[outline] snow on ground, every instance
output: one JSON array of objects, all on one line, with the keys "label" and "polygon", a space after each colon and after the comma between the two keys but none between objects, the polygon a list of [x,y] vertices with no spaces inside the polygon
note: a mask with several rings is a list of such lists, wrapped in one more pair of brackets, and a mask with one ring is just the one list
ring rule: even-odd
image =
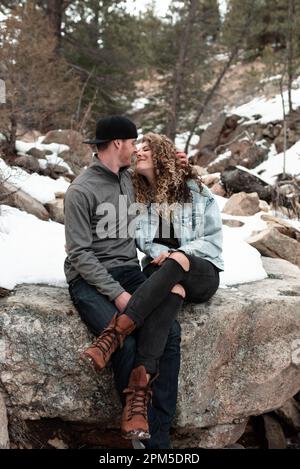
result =
[{"label": "snow on ground", "polygon": [[55,192],[66,192],[70,184],[62,177],[56,180],[53,179],[47,176],[41,176],[36,173],[30,174],[18,167],[11,167],[6,164],[3,159],[0,158],[0,178],[5,180],[10,184],[22,190],[43,204],[47,203],[55,199]]},{"label": "snow on ground", "polygon": [[245,241],[254,231],[260,231],[267,228],[267,224],[261,219],[261,215],[266,212],[260,212],[252,216],[234,216],[221,213],[228,199],[215,195],[215,198],[218,204],[222,219],[232,219],[241,221],[245,224],[240,227],[229,227],[223,224],[223,237],[224,235],[223,255],[225,266],[225,270],[220,275],[220,281],[221,285],[231,285],[249,282],[262,279],[268,277],[262,265],[261,256],[259,252]]},{"label": "snow on ground", "polygon": [[[66,254],[64,249],[65,239],[63,225],[50,221],[42,221],[34,216],[13,208],[3,205],[1,209],[0,224],[0,256],[1,260],[0,279],[0,287],[9,289],[13,289],[15,285],[23,283],[39,283],[60,286],[66,286],[63,265]],[[231,285],[263,279],[267,276],[262,266],[261,257],[257,250],[246,243],[243,239],[246,230],[242,231],[238,228],[230,228],[224,225],[224,250],[225,272],[221,273],[221,286],[225,287]],[[143,255],[139,253],[139,259]]]},{"label": "snow on ground", "polygon": [[49,155],[45,155],[46,161],[39,159],[39,163],[41,168],[46,168],[48,163],[52,164],[56,164],[64,167],[68,169],[69,174],[74,174],[72,170],[69,165],[65,162],[63,158],[59,157],[59,153],[64,151],[69,150],[69,146],[62,144],[53,143],[49,144],[44,144],[40,142],[44,139],[44,136],[40,136],[37,141],[33,143],[29,143],[18,140],[16,142],[16,151],[20,154],[26,154],[30,149],[35,148],[39,150],[47,150],[53,153]]},{"label": "snow on ground", "polygon": [[[184,132],[182,133],[177,135],[175,139],[175,144],[178,150],[180,151],[184,151],[185,145],[189,135],[189,132]],[[193,136],[190,142],[190,147],[195,146],[199,143],[200,137],[197,135],[193,135]]]},{"label": "snow on ground", "polygon": [[65,256],[64,243],[64,226],[58,223],[50,221],[46,222],[40,220],[36,217],[21,211],[17,209],[2,205],[0,215],[0,257],[1,261],[0,278],[0,286],[4,288],[11,289],[16,285],[22,283],[41,283],[59,286],[66,286],[65,278],[63,268],[63,264]]},{"label": "snow on ground", "polygon": [[[211,165],[215,165],[213,164],[218,163],[225,159],[230,158],[232,154],[231,150],[228,150],[223,153],[220,153],[217,158],[212,161]],[[210,164],[207,165],[210,166]]]},{"label": "snow on ground", "polygon": [[150,103],[150,101],[148,98],[142,97],[143,98],[138,98],[134,100],[132,104],[132,108],[131,111],[133,112],[144,109],[146,105]]},{"label": "snow on ground", "polygon": [[[270,99],[262,98],[255,98],[249,102],[245,104],[235,108],[228,110],[227,108],[226,112],[230,114],[234,114],[251,119],[256,115],[260,115],[262,117],[254,121],[254,122],[258,123],[259,122],[264,124],[278,120],[283,120],[282,99],[280,93]],[[293,82],[293,86],[298,88],[292,90],[292,99],[293,107],[296,108],[300,106],[300,82],[299,78]],[[288,112],[288,93],[286,90],[283,94],[285,105],[286,114]],[[249,125],[249,120],[245,124]]]},{"label": "snow on ground", "polygon": [[[270,184],[274,184],[277,175],[283,172],[284,152],[278,154],[274,144],[272,144],[268,157],[268,159],[256,167],[252,171],[251,169],[252,174],[258,175]],[[291,147],[286,151],[286,172],[290,174],[295,175],[300,174],[300,140]]]},{"label": "snow on ground", "polygon": [[260,80],[261,83],[268,83],[274,81],[280,81],[282,77],[279,73],[278,75],[270,76],[272,77],[267,77],[263,79]]},{"label": "snow on ground", "polygon": [[231,228],[227,226],[223,226],[223,256],[225,268],[224,272],[220,272],[220,287],[229,286],[263,279],[268,277],[263,267],[260,253],[246,242],[242,240],[239,232],[234,231],[240,228]]}]

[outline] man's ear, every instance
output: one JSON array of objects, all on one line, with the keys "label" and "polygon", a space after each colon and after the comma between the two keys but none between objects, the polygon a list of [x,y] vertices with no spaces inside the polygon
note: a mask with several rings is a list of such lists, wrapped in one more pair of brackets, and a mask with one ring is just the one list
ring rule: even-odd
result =
[{"label": "man's ear", "polygon": [[117,139],[115,140],[113,140],[113,145],[114,143],[115,148],[119,150],[121,146],[121,140]]}]

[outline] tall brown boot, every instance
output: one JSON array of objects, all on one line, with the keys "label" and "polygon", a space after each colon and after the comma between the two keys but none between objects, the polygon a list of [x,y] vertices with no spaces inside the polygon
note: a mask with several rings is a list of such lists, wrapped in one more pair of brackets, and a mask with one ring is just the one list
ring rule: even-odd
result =
[{"label": "tall brown boot", "polygon": [[98,369],[103,369],[109,361],[111,356],[119,346],[122,348],[125,338],[128,335],[135,329],[135,323],[125,314],[119,315],[115,314],[110,322],[93,344],[84,351],[81,358],[89,360]]},{"label": "tall brown boot", "polygon": [[150,438],[147,414],[148,403],[152,393],[149,382],[148,381],[145,367],[141,365],[132,370],[129,381],[128,388],[123,391],[126,395],[126,403],[123,411],[121,425],[121,430],[122,436],[126,439],[136,440],[137,439],[148,439]]}]

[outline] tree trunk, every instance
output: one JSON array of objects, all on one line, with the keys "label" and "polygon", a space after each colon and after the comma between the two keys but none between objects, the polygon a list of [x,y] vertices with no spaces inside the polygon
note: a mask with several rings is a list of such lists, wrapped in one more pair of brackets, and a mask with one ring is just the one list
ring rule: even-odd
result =
[{"label": "tree trunk", "polygon": [[294,22],[295,8],[295,4],[294,0],[289,0],[288,7],[288,26],[287,49],[288,72],[288,94],[289,108],[289,112],[293,111],[291,93],[292,89],[293,73],[293,57],[294,53],[293,49],[294,31]]},{"label": "tree trunk", "polygon": [[215,94],[228,70],[233,62],[237,56],[242,45],[244,39],[248,31],[251,31],[251,27],[254,16],[252,8],[250,4],[248,13],[246,16],[244,24],[243,24],[240,32],[239,39],[233,48],[230,52],[228,61],[223,68],[220,74],[217,78],[214,84],[207,94],[205,98],[203,103],[200,103],[196,109],[196,115],[194,120],[191,126],[190,131],[185,147],[185,152],[187,153],[190,142],[195,132],[197,126],[201,117],[207,106]]},{"label": "tree trunk", "polygon": [[47,6],[46,13],[49,19],[49,21],[53,29],[54,33],[56,37],[56,50],[58,53],[61,47],[61,38],[62,20],[65,7],[64,0],[47,0]]},{"label": "tree trunk", "polygon": [[176,65],[174,71],[174,85],[172,97],[170,110],[169,112],[166,133],[173,141],[175,139],[178,121],[178,115],[180,107],[181,96],[184,77],[185,71],[185,65],[191,34],[192,27],[195,20],[196,13],[198,1],[196,0],[189,0],[189,9],[188,13],[182,34],[180,45],[179,53]]},{"label": "tree trunk", "polygon": [[196,111],[196,116],[192,124],[188,138],[185,147],[185,151],[187,154],[190,142],[195,132],[195,130],[199,122],[200,118],[205,110],[207,106],[215,94],[220,85],[222,80],[226,74],[238,53],[239,49],[238,45],[231,54],[228,61],[223,68],[220,74],[217,78],[214,84],[205,97],[204,102],[199,105]]},{"label": "tree trunk", "polygon": [[10,130],[10,135],[8,145],[8,151],[10,155],[16,154],[15,153],[16,138],[17,132],[17,120],[15,115],[13,113],[10,118],[11,125]]}]

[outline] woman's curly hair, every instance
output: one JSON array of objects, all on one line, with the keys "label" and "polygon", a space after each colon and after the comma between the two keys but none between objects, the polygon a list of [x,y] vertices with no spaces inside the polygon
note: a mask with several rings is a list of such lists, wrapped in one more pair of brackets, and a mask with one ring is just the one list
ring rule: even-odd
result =
[{"label": "woman's curly hair", "polygon": [[183,203],[191,200],[190,190],[187,185],[187,179],[195,179],[201,191],[202,186],[200,178],[190,164],[185,167],[181,167],[180,163],[176,155],[176,148],[173,142],[167,136],[153,133],[146,133],[143,138],[142,143],[147,143],[152,152],[152,157],[155,170],[156,186],[154,188],[150,185],[145,177],[134,171],[133,180],[134,189],[137,202],[145,204],[151,203],[164,204]]}]

